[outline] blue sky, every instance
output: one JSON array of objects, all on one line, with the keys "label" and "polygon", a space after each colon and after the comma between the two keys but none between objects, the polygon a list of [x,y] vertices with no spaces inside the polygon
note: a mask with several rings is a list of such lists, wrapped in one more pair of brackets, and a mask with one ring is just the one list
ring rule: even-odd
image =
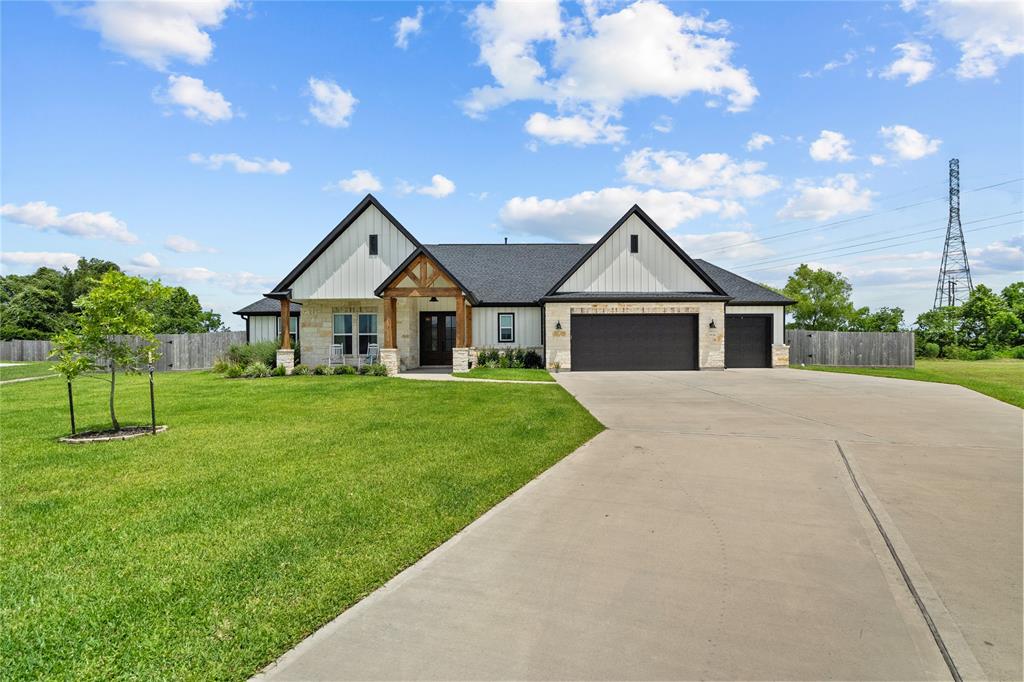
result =
[{"label": "blue sky", "polygon": [[931,304],[945,228],[947,159],[960,158],[964,226],[976,281],[999,287],[1024,276],[1021,181],[1024,171],[1024,12],[1020,3],[579,3],[237,3],[221,0],[207,3],[2,4],[1,223],[3,273],[66,263],[78,255],[112,259],[133,271],[189,287],[237,328],[242,322],[228,313],[270,289],[370,190],[423,242],[592,241],[637,201],[691,253],[756,280],[780,285],[800,261],[843,271],[852,280],[857,304],[904,306],[910,320]]}]

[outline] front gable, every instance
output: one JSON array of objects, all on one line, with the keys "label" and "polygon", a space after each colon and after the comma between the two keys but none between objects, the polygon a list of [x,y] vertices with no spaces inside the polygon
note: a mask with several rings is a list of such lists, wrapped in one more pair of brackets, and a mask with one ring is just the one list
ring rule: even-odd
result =
[{"label": "front gable", "polygon": [[[666,234],[638,206],[634,206],[590,250],[549,293],[635,293],[680,292],[724,294],[715,282]],[[636,238],[636,253],[631,252],[632,237]]]},{"label": "front gable", "polygon": [[[291,300],[325,299],[373,298],[375,289],[420,246],[413,236],[369,194],[275,289],[275,293],[289,291]],[[370,255],[370,235],[377,235],[377,255]]]}]

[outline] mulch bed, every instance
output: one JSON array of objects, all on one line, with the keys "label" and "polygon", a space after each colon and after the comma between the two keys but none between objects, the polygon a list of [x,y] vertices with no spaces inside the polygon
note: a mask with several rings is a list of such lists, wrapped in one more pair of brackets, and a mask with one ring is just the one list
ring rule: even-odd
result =
[{"label": "mulch bed", "polygon": [[[81,443],[106,442],[116,440],[125,440],[142,436],[153,435],[153,430],[151,426],[128,426],[116,431],[111,430],[103,431],[82,432],[72,436],[63,437],[59,439],[61,442],[74,444]],[[155,432],[160,433],[166,431],[168,427],[165,425],[158,425]]]}]

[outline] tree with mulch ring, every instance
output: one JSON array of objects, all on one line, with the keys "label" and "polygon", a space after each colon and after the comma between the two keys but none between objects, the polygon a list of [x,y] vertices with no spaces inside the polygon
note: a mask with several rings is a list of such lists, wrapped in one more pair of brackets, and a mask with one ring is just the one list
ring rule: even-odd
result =
[{"label": "tree with mulch ring", "polygon": [[[54,352],[50,355],[58,360],[53,368],[67,379],[72,432],[63,442],[93,442],[128,438],[158,432],[155,422],[155,406],[151,411],[154,423],[150,426],[121,426],[115,411],[115,394],[117,373],[139,373],[149,366],[152,402],[152,364],[157,356],[158,342],[154,333],[155,315],[151,312],[167,293],[167,289],[157,282],[126,275],[118,271],[108,271],[91,291],[74,302],[79,311],[75,316],[74,323],[54,338]],[[95,370],[109,371],[109,409],[111,429],[101,432],[75,433],[72,381],[81,374]]]}]

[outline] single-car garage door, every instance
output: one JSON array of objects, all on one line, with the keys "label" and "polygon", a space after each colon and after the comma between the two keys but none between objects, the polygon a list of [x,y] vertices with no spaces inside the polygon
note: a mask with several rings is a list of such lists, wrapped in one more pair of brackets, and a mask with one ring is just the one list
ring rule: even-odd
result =
[{"label": "single-car garage door", "polygon": [[576,371],[621,370],[694,370],[698,368],[697,355],[697,316],[678,314],[584,314],[571,316],[571,370]]},{"label": "single-car garage door", "polygon": [[772,315],[743,315],[737,314],[725,316],[725,364],[727,368],[770,367],[772,323]]}]

